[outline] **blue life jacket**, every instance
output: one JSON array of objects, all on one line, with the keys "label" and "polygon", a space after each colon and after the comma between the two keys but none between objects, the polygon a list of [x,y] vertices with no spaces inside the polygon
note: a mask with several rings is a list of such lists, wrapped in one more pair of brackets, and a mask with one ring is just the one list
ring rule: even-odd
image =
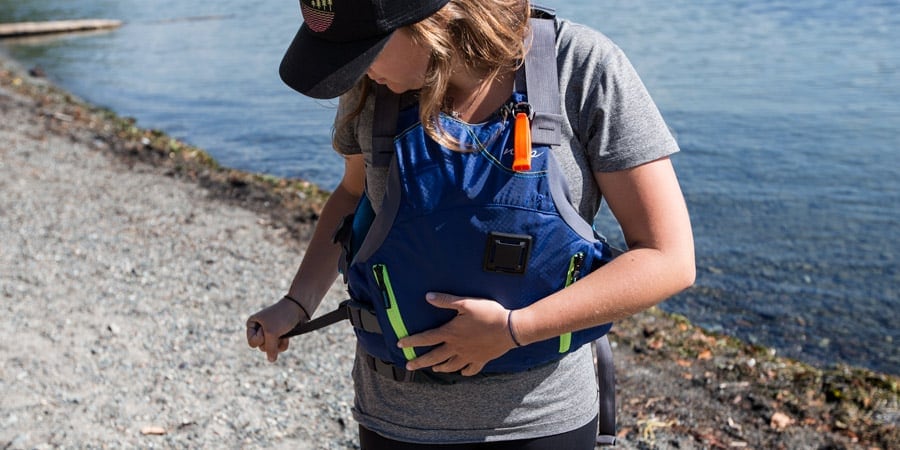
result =
[{"label": "blue life jacket", "polygon": [[[461,296],[495,300],[508,309],[521,309],[571,284],[612,258],[612,251],[568,201],[564,179],[548,146],[533,146],[531,171],[513,171],[513,123],[512,106],[526,101],[524,94],[516,93],[508,106],[483,124],[470,125],[442,114],[442,126],[447,134],[456,138],[467,152],[444,148],[426,135],[415,106],[400,112],[394,158],[381,208],[346,272],[350,298],[371,307],[379,321],[381,334],[356,329],[361,345],[370,355],[402,367],[408,361],[427,352],[429,348],[397,348],[398,339],[440,326],[455,317],[455,310],[434,307],[425,300],[426,292],[443,292]],[[516,348],[485,365],[484,373],[522,371],[553,360],[609,332],[611,323]]]}]

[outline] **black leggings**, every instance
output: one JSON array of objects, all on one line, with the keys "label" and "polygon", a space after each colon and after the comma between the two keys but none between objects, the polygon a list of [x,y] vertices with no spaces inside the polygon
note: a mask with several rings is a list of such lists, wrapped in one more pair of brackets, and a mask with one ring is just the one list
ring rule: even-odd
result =
[{"label": "black leggings", "polygon": [[481,443],[459,444],[416,444],[392,440],[384,437],[360,425],[359,430],[359,437],[361,450],[511,450],[593,450],[596,444],[597,430],[597,417],[584,426],[570,432],[549,436],[530,439]]}]

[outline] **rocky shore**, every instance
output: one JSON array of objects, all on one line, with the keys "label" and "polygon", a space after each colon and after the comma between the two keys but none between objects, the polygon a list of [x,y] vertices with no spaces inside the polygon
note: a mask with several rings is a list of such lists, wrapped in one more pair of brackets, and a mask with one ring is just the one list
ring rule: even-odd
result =
[{"label": "rocky shore", "polygon": [[[0,343],[0,449],[84,448],[242,448],[357,449],[350,370],[354,340],[349,326],[336,326],[292,341],[290,350],[273,365],[244,342],[245,316],[281,296],[302,256],[306,239],[327,194],[309,183],[244,173],[217,166],[204,152],[86,103],[0,58],[0,295],[3,307],[0,325],[9,336]],[[701,330],[681,318],[654,309],[615,326],[612,336],[617,366],[620,448],[900,449],[900,378],[851,367],[816,368],[777,356],[774,351]],[[342,287],[336,283],[322,308],[329,311],[342,297]]]}]

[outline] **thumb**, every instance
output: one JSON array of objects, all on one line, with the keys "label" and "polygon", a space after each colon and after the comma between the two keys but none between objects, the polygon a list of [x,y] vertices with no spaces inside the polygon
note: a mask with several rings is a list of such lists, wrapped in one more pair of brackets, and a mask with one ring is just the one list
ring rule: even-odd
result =
[{"label": "thumb", "polygon": [[271,333],[265,332],[264,337],[265,340],[262,346],[262,348],[267,355],[267,359],[271,362],[277,362],[278,354],[281,350],[280,347],[284,345],[281,341],[278,336]]},{"label": "thumb", "polygon": [[462,306],[460,301],[464,298],[453,295],[444,293],[429,292],[425,294],[425,299],[432,305],[439,308],[448,309],[453,309],[461,312]]},{"label": "thumb", "polygon": [[262,346],[264,343],[264,333],[263,329],[262,324],[252,318],[247,321],[246,328],[247,342],[251,348],[256,348]]}]

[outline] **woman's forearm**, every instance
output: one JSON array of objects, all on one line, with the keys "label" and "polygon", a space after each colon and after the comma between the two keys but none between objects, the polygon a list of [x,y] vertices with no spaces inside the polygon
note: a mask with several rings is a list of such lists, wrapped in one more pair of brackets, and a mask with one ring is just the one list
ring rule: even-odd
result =
[{"label": "woman's forearm", "polygon": [[514,313],[514,324],[516,335],[522,344],[526,344],[556,337],[564,333],[620,320],[653,306],[690,286],[694,279],[693,252],[685,250],[672,250],[665,252],[655,249],[637,248],[623,254],[606,265],[570,286]]},{"label": "woman's forearm", "polygon": [[288,292],[290,296],[300,302],[310,314],[314,312],[338,275],[337,266],[341,252],[341,245],[333,242],[333,234],[344,217],[354,211],[363,191],[364,177],[361,157],[348,157],[344,178],[326,202],[317,223],[312,237],[305,252],[301,263]]},{"label": "woman's forearm", "polygon": [[528,342],[534,342],[555,337],[565,333],[622,319],[652,306],[692,285],[695,275],[694,247],[690,221],[686,205],[670,161],[665,158],[630,169],[617,172],[595,174],[599,186],[621,226],[630,250],[569,287],[549,296],[514,314],[514,324],[518,337]]}]

